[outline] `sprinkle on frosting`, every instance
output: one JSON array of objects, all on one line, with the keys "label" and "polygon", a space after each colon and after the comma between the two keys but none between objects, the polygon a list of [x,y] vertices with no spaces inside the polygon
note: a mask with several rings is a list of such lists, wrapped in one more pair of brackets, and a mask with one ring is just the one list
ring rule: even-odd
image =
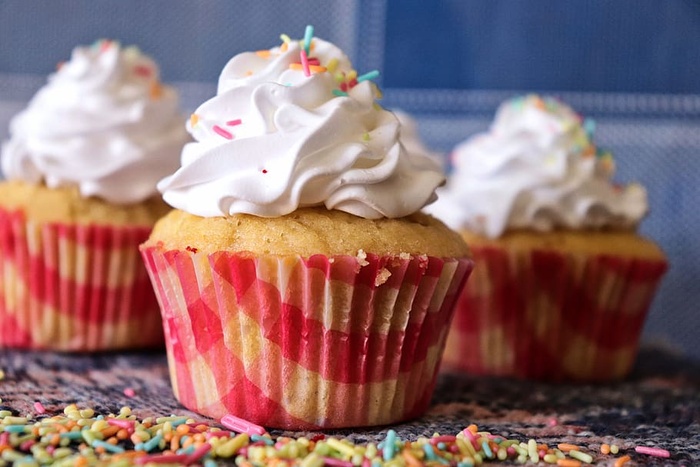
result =
[{"label": "sprinkle on frosting", "polygon": [[596,125],[592,119],[585,119],[557,99],[529,95],[516,98],[502,104],[489,132],[475,136],[457,146],[452,153],[454,169],[446,187],[439,192],[440,200],[426,209],[456,229],[464,229],[495,238],[510,229],[531,229],[545,231],[557,228],[576,229],[594,229],[601,228],[634,229],[648,210],[646,192],[637,184],[618,189],[611,180],[615,167],[611,153],[598,148],[592,140]]}]

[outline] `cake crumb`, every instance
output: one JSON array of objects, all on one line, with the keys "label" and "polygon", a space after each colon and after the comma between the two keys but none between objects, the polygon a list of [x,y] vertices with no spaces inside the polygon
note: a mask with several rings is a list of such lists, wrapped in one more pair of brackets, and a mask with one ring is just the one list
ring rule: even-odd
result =
[{"label": "cake crumb", "polygon": [[384,268],[382,268],[378,273],[375,279],[375,286],[379,286],[385,283],[391,275],[391,273],[388,269]]},{"label": "cake crumb", "polygon": [[366,260],[367,256],[363,249],[358,250],[356,257],[357,255],[358,262],[360,266],[366,266],[370,263]]}]

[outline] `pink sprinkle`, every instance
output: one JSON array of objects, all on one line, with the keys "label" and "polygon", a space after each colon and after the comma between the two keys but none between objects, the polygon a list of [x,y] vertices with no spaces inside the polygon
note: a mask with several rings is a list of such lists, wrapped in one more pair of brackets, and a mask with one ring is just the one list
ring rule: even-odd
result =
[{"label": "pink sprinkle", "polygon": [[231,133],[217,125],[214,125],[212,128],[216,133],[225,138],[230,140],[233,139],[233,135]]},{"label": "pink sprinkle", "polygon": [[10,444],[9,437],[10,433],[8,432],[3,432],[1,433],[0,434],[0,445],[5,446],[9,445]]},{"label": "pink sprinkle", "polygon": [[127,387],[129,388],[125,388],[123,392],[125,396],[130,397],[134,397],[135,395],[135,391],[133,388]]},{"label": "pink sprinkle", "polygon": [[365,458],[364,458],[362,462],[361,467],[371,467],[371,461],[369,459]]},{"label": "pink sprinkle", "polygon": [[230,414],[223,416],[220,423],[230,430],[240,433],[246,433],[250,435],[256,434],[257,435],[262,435],[266,433],[266,430],[262,427]]},{"label": "pink sprinkle", "polygon": [[110,425],[119,427],[128,430],[133,430],[134,428],[134,421],[122,419],[108,418],[106,422]]},{"label": "pink sprinkle", "polygon": [[300,53],[301,62],[302,68],[306,77],[308,77],[311,75],[310,70],[308,58],[306,52],[302,49]]},{"label": "pink sprinkle", "polygon": [[236,120],[231,120],[226,122],[226,125],[229,126],[236,126],[241,124],[243,120],[239,119],[234,119]]},{"label": "pink sprinkle", "polygon": [[46,410],[42,404],[38,401],[36,401],[33,405],[37,413],[41,414],[45,414],[46,412]]},{"label": "pink sprinkle", "polygon": [[642,446],[638,446],[634,448],[636,452],[641,454],[645,454],[656,457],[666,458],[670,458],[670,452],[666,450],[658,448],[648,447]]},{"label": "pink sprinkle", "polygon": [[36,441],[32,439],[25,441],[20,444],[20,450],[25,452],[30,450],[33,445],[36,444]]},{"label": "pink sprinkle", "polygon": [[558,421],[554,418],[552,418],[548,420],[548,426],[552,426],[550,427],[556,426],[558,425]]},{"label": "pink sprinkle", "polygon": [[157,454],[155,455],[150,455],[138,457],[133,460],[136,464],[142,465],[149,463],[160,463],[165,464],[182,463],[189,457],[184,454],[171,454],[165,455]]},{"label": "pink sprinkle", "polygon": [[185,462],[186,465],[192,464],[197,462],[209,452],[212,446],[208,443],[204,443],[198,448],[193,452],[191,453]]},{"label": "pink sprinkle", "polygon": [[134,66],[134,73],[138,75],[143,77],[147,77],[151,76],[151,69],[148,67],[144,65],[138,65]]},{"label": "pink sprinkle", "polygon": [[53,455],[54,451],[55,451],[56,447],[52,445],[47,445],[45,449],[46,450],[48,454]]},{"label": "pink sprinkle", "polygon": [[353,467],[353,466],[352,462],[346,461],[339,459],[328,457],[324,457],[323,459],[324,461],[324,465],[328,466],[341,467]]},{"label": "pink sprinkle", "polygon": [[508,456],[513,456],[516,454],[516,450],[511,446],[509,446],[506,448],[506,452]]}]

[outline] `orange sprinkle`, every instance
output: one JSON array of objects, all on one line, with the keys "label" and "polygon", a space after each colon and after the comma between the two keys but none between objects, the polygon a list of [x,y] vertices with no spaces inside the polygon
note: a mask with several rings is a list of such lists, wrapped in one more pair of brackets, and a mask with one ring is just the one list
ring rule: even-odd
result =
[{"label": "orange sprinkle", "polygon": [[199,120],[199,116],[198,115],[193,113],[193,114],[190,115],[190,123],[191,127],[192,127],[196,126]]},{"label": "orange sprinkle", "polygon": [[187,448],[194,443],[194,441],[193,437],[189,437],[182,445],[183,448]]},{"label": "orange sprinkle", "polygon": [[129,434],[127,430],[122,428],[122,429],[119,430],[116,435],[117,439],[122,440],[124,440],[128,438],[129,436]]},{"label": "orange sprinkle", "polygon": [[558,449],[564,452],[568,452],[573,450],[580,451],[580,447],[579,446],[567,443],[561,443],[557,445]]},{"label": "orange sprinkle", "polygon": [[58,71],[59,70],[65,65],[65,61],[59,61],[56,66],[56,70]]},{"label": "orange sprinkle", "polygon": [[106,442],[113,445],[117,445],[119,440],[114,436],[113,436],[109,438],[108,438]]},{"label": "orange sprinkle", "polygon": [[259,50],[255,52],[259,57],[267,59],[271,56],[271,54],[270,50]]},{"label": "orange sprinkle", "polygon": [[[309,70],[313,73],[318,73],[327,71],[327,68],[323,66],[315,65],[309,65]],[[290,69],[300,71],[298,70],[303,70],[303,67],[301,63],[291,63],[289,66]]]},{"label": "orange sprinkle", "polygon": [[558,459],[557,461],[557,465],[561,467],[579,467],[583,464],[579,461],[574,459]]},{"label": "orange sprinkle", "polygon": [[80,456],[81,457],[77,457],[74,461],[74,465],[77,467],[84,467],[89,465],[87,458]]},{"label": "orange sprinkle", "polygon": [[101,454],[105,454],[106,452],[105,448],[101,446],[98,446],[93,448],[96,453]]},{"label": "orange sprinkle", "polygon": [[189,426],[185,424],[182,424],[177,426],[176,431],[179,435],[187,434],[190,432],[190,428]]},{"label": "orange sprinkle", "polygon": [[630,455],[626,455],[617,459],[614,464],[614,467],[621,467],[625,464],[631,460],[631,459]]},{"label": "orange sprinkle", "polygon": [[476,434],[478,432],[478,428],[477,425],[473,424],[472,424],[467,427],[467,428],[472,434]]},{"label": "orange sprinkle", "polygon": [[158,99],[163,96],[162,95],[162,87],[160,83],[158,82],[154,82],[151,84],[150,91],[150,97],[153,99]]},{"label": "orange sprinkle", "polygon": [[206,441],[206,437],[205,435],[201,433],[198,433],[192,436],[192,438],[196,441]]},{"label": "orange sprinkle", "polygon": [[180,443],[180,435],[177,435],[176,433],[176,435],[172,437],[170,444],[170,448],[172,451],[176,451],[179,449]]},{"label": "orange sprinkle", "polygon": [[253,71],[249,70],[245,72],[246,76],[251,76],[253,75]]},{"label": "orange sprinkle", "polygon": [[106,428],[102,430],[101,431],[104,439],[105,438],[109,438],[115,435],[121,428],[117,426],[111,426],[111,425]]},{"label": "orange sprinkle", "polygon": [[546,444],[540,444],[536,446],[539,452],[539,450],[545,451],[548,451],[549,449],[548,445]]},{"label": "orange sprinkle", "polygon": [[401,454],[406,463],[407,467],[421,467],[423,464],[407,449],[401,450]]},{"label": "orange sprinkle", "polygon": [[600,448],[600,452],[605,455],[609,454],[610,452],[610,447],[609,445],[604,443],[605,444],[602,444]]},{"label": "orange sprinkle", "polygon": [[285,42],[280,46],[280,50],[283,52],[286,52],[288,49],[288,44],[289,43]]},{"label": "orange sprinkle", "polygon": [[143,441],[141,437],[136,434],[132,434],[130,438],[131,440],[134,444],[138,444],[143,443]]},{"label": "orange sprinkle", "polygon": [[50,439],[49,443],[54,446],[57,446],[60,442],[61,438],[60,438],[59,434],[53,434]]}]

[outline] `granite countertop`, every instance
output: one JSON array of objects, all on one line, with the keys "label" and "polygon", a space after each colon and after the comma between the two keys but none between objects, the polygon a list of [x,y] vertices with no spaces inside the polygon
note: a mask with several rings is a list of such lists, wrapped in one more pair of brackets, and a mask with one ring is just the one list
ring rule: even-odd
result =
[{"label": "granite countertop", "polygon": [[[590,452],[599,452],[600,443],[616,444],[633,458],[627,465],[700,465],[700,362],[689,361],[658,350],[642,350],[632,376],[623,382],[601,385],[550,384],[450,374],[440,376],[431,408],[422,418],[392,427],[402,439],[414,440],[420,436],[430,436],[434,433],[453,434],[473,423],[481,430],[523,441],[532,438],[551,446],[564,442],[580,445]],[[207,419],[184,409],[172,396],[165,355],[160,353],[111,353],[92,356],[4,350],[0,350],[0,369],[4,371],[4,378],[0,383],[1,408],[20,414],[35,413],[34,404],[38,400],[46,409],[48,414],[58,414],[69,403],[92,407],[101,413],[118,412],[121,406],[128,405],[139,418],[172,414],[189,415],[200,420]],[[329,431],[324,434],[348,438],[357,443],[382,440],[389,426],[372,429]],[[663,459],[635,453],[633,448],[638,445],[654,446],[670,451],[671,459]],[[612,457],[598,455],[593,462],[599,465],[613,465]],[[300,436],[294,433],[271,430],[272,435]],[[135,394],[131,398],[124,394],[124,388],[133,388]],[[490,465],[513,465],[513,463],[490,463]]]}]

